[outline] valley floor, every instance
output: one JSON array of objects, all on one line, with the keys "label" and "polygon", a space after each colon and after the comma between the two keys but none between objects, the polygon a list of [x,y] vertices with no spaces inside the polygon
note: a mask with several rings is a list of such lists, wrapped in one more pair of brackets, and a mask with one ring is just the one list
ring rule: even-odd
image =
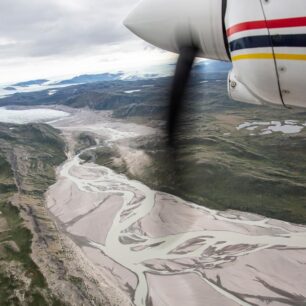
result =
[{"label": "valley floor", "polygon": [[[59,168],[57,181],[47,192],[47,207],[56,220],[60,230],[76,244],[91,263],[108,281],[110,286],[118,288],[118,294],[125,294],[127,302],[138,306],[149,305],[203,305],[203,301],[208,305],[306,305],[306,227],[269,218],[254,214],[231,210],[225,211],[212,210],[181,199],[168,193],[154,191],[143,183],[128,178],[122,174],[126,169],[135,174],[150,165],[151,159],[144,150],[136,149],[134,144],[140,136],[149,138],[156,130],[111,118],[109,113],[80,110],[70,117],[57,122],[53,125],[61,129],[69,144],[70,150],[69,159]],[[118,148],[112,157],[114,146]],[[109,166],[118,171],[110,170]]]}]

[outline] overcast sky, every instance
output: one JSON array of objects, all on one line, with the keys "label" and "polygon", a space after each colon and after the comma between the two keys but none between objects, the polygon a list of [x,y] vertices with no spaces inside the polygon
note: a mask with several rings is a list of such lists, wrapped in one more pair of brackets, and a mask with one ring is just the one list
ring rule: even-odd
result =
[{"label": "overcast sky", "polygon": [[133,8],[139,0],[0,0],[0,83],[6,83],[37,78],[49,78],[69,76],[84,73],[138,69],[161,62],[169,60],[171,55],[149,46],[131,33],[122,24],[123,19]]}]

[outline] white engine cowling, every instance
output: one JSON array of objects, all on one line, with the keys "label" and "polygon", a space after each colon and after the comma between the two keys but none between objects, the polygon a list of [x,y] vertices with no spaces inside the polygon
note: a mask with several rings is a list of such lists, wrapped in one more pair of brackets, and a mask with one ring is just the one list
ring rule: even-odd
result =
[{"label": "white engine cowling", "polygon": [[239,101],[258,104],[267,103],[290,105],[306,107],[306,0],[163,0],[143,0],[127,18],[124,23],[129,29],[143,39],[156,46],[169,51],[179,53],[181,46],[195,44],[200,50],[199,56],[210,59],[223,60],[232,60],[233,68],[229,75],[228,90],[231,97]]},{"label": "white engine cowling", "polygon": [[145,40],[153,45],[172,52],[178,53],[181,46],[187,44],[195,43],[200,49],[199,56],[211,59],[224,60],[229,60],[224,40],[222,8],[222,0],[143,0],[130,14],[124,22],[125,26],[141,38]]}]

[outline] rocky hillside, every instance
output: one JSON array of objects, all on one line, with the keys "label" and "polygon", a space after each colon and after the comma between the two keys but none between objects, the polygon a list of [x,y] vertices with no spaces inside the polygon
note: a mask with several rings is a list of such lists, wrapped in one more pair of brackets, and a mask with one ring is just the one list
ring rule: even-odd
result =
[{"label": "rocky hillside", "polygon": [[0,304],[5,306],[12,305],[37,305],[41,306],[82,305],[109,305],[103,294],[97,286],[98,282],[90,272],[84,270],[87,266],[75,251],[70,241],[59,233],[54,223],[50,218],[44,203],[44,194],[48,187],[55,182],[55,167],[59,165],[66,159],[65,152],[65,144],[60,135],[59,131],[47,125],[41,124],[17,125],[0,123]]},{"label": "rocky hillside", "polygon": [[[94,110],[113,110],[115,117],[123,118],[139,116],[152,117],[159,117],[165,115],[170,87],[173,79],[169,77],[154,77],[150,79],[132,79],[120,80],[117,75],[107,75],[80,76],[63,82],[62,84],[74,86],[59,88],[50,88],[46,90],[36,92],[18,93],[0,99],[0,106],[24,106],[47,105],[63,105],[75,108],[80,108],[87,107]],[[196,65],[193,71],[193,76],[191,84],[190,97],[192,101],[197,100],[201,100],[203,96],[203,91],[216,82],[223,81],[222,88],[226,90],[226,82],[228,71],[231,66],[226,63],[213,62],[209,62]],[[74,84],[78,82],[85,82],[82,84]]]},{"label": "rocky hillside", "polygon": [[[62,305],[61,301],[51,292],[43,275],[31,256],[32,250],[33,231],[42,231],[40,216],[34,213],[41,209],[43,193],[55,179],[54,167],[64,161],[65,157],[64,150],[65,146],[58,133],[55,129],[44,125],[12,125],[0,124],[0,242],[0,305]],[[31,220],[36,229],[30,225]]]}]

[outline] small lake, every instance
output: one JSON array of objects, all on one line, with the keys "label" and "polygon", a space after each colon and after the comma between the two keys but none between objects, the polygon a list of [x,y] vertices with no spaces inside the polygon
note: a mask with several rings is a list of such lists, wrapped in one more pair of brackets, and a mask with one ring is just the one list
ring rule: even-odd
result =
[{"label": "small lake", "polygon": [[0,122],[9,123],[24,124],[38,122],[42,122],[46,123],[52,121],[58,120],[62,118],[70,116],[70,114],[66,112],[57,110],[49,109],[35,109],[15,110],[7,109],[4,107],[0,107]]}]

